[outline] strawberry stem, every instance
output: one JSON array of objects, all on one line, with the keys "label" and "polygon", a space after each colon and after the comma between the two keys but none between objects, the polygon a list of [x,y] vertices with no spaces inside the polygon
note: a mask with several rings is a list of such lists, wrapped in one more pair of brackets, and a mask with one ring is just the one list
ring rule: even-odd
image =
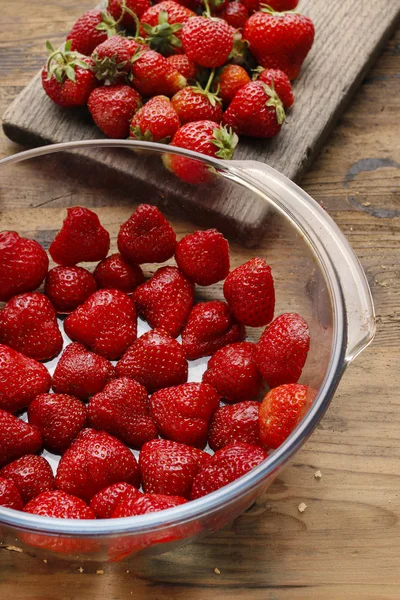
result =
[{"label": "strawberry stem", "polygon": [[210,17],[211,15],[210,6],[208,0],[203,0],[203,1],[205,8],[205,14]]},{"label": "strawberry stem", "polygon": [[204,89],[204,92],[208,93],[212,84],[215,74],[215,67],[211,72],[208,79],[206,86]]}]

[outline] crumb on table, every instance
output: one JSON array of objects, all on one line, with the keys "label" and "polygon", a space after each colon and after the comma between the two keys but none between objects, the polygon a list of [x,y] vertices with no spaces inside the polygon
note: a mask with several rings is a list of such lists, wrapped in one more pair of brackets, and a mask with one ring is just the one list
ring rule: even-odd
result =
[{"label": "crumb on table", "polygon": [[314,473],[314,477],[317,479],[321,479],[322,478],[322,474],[320,470],[318,470]]},{"label": "crumb on table", "polygon": [[221,573],[219,569],[218,568],[214,568],[214,573],[218,575],[222,574]]},{"label": "crumb on table", "polygon": [[303,502],[298,505],[298,510],[301,514],[302,513],[306,510],[307,506],[304,502]]}]

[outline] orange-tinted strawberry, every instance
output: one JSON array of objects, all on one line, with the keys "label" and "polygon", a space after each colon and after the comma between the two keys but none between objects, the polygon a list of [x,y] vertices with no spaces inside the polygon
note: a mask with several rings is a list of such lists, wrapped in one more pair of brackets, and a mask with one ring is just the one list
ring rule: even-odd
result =
[{"label": "orange-tinted strawberry", "polygon": [[105,86],[95,89],[91,94],[88,101],[88,107],[95,123],[108,138],[120,139],[128,137],[129,133],[129,125],[134,115],[142,105],[142,100],[138,92],[128,85],[118,84],[119,85]]},{"label": "orange-tinted strawberry", "polygon": [[137,286],[144,282],[144,275],[142,269],[138,265],[126,260],[118,252],[106,258],[97,265],[93,274],[99,288],[117,289],[128,294],[133,292]]},{"label": "orange-tinted strawberry", "polygon": [[261,404],[259,414],[259,433],[262,444],[268,449],[274,449],[279,447],[293,431],[300,421],[311,404],[316,392],[307,386],[298,384],[285,384],[271,390],[265,397]]},{"label": "orange-tinted strawberry", "polygon": [[184,25],[181,32],[181,39],[184,52],[194,63],[207,68],[214,68],[222,66],[227,60],[229,55],[232,51],[234,38],[233,37],[234,30],[222,19],[205,16],[197,16],[189,19]]},{"label": "orange-tinted strawberry", "polygon": [[77,343],[72,343],[66,347],[57,364],[53,377],[53,390],[59,394],[66,394],[74,396],[82,400],[86,400],[91,396],[103,390],[106,384],[116,376],[114,367],[108,360],[89,351],[83,346]]},{"label": "orange-tinted strawberry", "polygon": [[108,12],[96,9],[85,12],[75,23],[67,37],[67,41],[71,40],[71,50],[79,52],[84,55],[90,56],[96,47],[110,36],[116,34],[116,22]]},{"label": "orange-tinted strawberry", "polygon": [[56,477],[57,488],[88,501],[98,492],[113,483],[126,482],[138,488],[140,483],[140,477],[138,465],[134,456],[128,448],[116,438],[105,432],[99,432],[92,429],[84,429],[62,457],[58,465]]},{"label": "orange-tinted strawberry", "polygon": [[255,345],[249,342],[238,342],[224,347],[217,351],[211,358],[208,363],[207,368],[203,376],[203,382],[209,384],[216,389],[221,396],[228,401],[235,402],[250,398],[254,398],[259,394],[262,384],[262,379],[260,374],[257,369],[255,361]]},{"label": "orange-tinted strawberry", "polygon": [[131,297],[118,289],[103,289],[95,292],[79,307],[67,317],[64,323],[64,330],[70,338],[85,345],[98,354],[111,360],[119,358],[136,339],[137,331],[137,317],[135,305]]},{"label": "orange-tinted strawberry", "polygon": [[65,267],[59,266],[50,270],[46,278],[44,291],[49,298],[58,313],[70,313],[86,300],[97,288],[96,282],[92,274],[87,270],[83,268],[75,266]]},{"label": "orange-tinted strawberry", "polygon": [[231,443],[243,442],[259,446],[261,445],[258,422],[260,403],[256,401],[246,401],[231,405],[221,406],[214,414],[210,425],[209,436],[209,445],[215,451]]},{"label": "orange-tinted strawberry", "polygon": [[178,496],[189,498],[193,480],[203,465],[207,464],[211,456],[199,449],[169,440],[153,440],[144,445],[140,453],[139,462],[143,488],[146,493],[163,494],[171,496]]},{"label": "orange-tinted strawberry", "polygon": [[259,81],[247,83],[248,84],[238,90],[223,116],[223,124],[230,127],[239,135],[261,138],[269,138],[273,137],[279,133],[286,116],[281,100],[275,91],[264,83]]},{"label": "orange-tinted strawberry", "polygon": [[136,496],[127,495],[117,506],[112,514],[112,518],[116,518],[147,514],[148,513],[156,512],[184,504],[187,500],[183,497],[158,494],[140,494]]},{"label": "orange-tinted strawberry", "polygon": [[39,430],[35,427],[17,418],[4,410],[0,409],[0,437],[1,441],[0,450],[0,467],[26,454],[38,452],[42,446],[42,439]]},{"label": "orange-tinted strawberry", "polygon": [[163,0],[163,1],[150,7],[142,16],[141,21],[141,33],[150,47],[164,55],[183,52],[180,37],[180,32],[184,23],[191,17],[195,16],[194,12],[173,0]]},{"label": "orange-tinted strawberry", "polygon": [[173,337],[177,337],[181,331],[193,306],[194,298],[194,285],[177,267],[162,267],[156,271],[151,279],[137,288],[134,293],[134,300],[139,313],[143,318],[147,320],[151,327],[161,329]]},{"label": "orange-tinted strawberry", "polygon": [[246,23],[242,37],[249,43],[251,51],[261,66],[268,68],[279,69],[285,72],[291,80],[296,78],[299,74],[303,63],[313,44],[315,31],[312,21],[307,17],[298,13],[290,12],[278,13],[267,7],[253,14]]},{"label": "orange-tinted strawberry", "polygon": [[96,47],[91,57],[93,62],[93,70],[98,81],[106,82],[109,84],[123,83],[130,72],[131,66],[132,50],[132,46],[129,40],[119,35],[116,35],[109,38]]},{"label": "orange-tinted strawberry", "polygon": [[226,303],[217,300],[195,304],[192,310],[182,333],[182,346],[188,360],[194,360],[206,356],[210,356],[224,346],[243,340],[245,332],[243,325],[239,323],[233,315],[229,307]]},{"label": "orange-tinted strawberry", "polygon": [[159,142],[160,143],[169,143],[179,128],[180,122],[178,115],[171,101],[165,96],[156,96],[151,99],[141,108],[137,111],[130,124],[130,139]]},{"label": "orange-tinted strawberry", "polygon": [[[231,102],[238,91],[250,82],[251,80],[246,70],[241,66],[234,64],[224,66],[219,74],[215,84],[219,86],[219,95],[223,102],[224,106],[228,106]],[[231,3],[235,4],[236,2]]]},{"label": "orange-tinted strawberry", "polygon": [[239,443],[230,444],[217,451],[205,465],[201,469],[194,479],[191,494],[191,499],[196,499],[217,490],[234,481],[247,473],[260,464],[267,457],[267,453],[261,448],[246,443],[238,442]]},{"label": "orange-tinted strawberry", "polygon": [[13,481],[0,477],[0,507],[11,508],[15,510],[23,510],[23,502],[19,491]]},{"label": "orange-tinted strawberry", "polygon": [[176,249],[175,256],[178,265],[185,275],[199,285],[208,286],[216,283],[226,278],[229,272],[230,265],[229,252],[229,246],[228,242],[222,234],[215,229],[210,229],[203,231],[197,231],[187,235],[178,242]]},{"label": "orange-tinted strawberry", "polygon": [[[233,156],[234,150],[238,142],[237,136],[230,130],[211,121],[205,120],[187,124],[182,126],[175,135],[171,145],[202,153],[209,156],[230,160]],[[164,154],[163,161],[167,169],[184,181],[191,184],[203,184],[209,182],[213,175],[209,168],[203,163],[193,159],[171,154]]]},{"label": "orange-tinted strawberry", "polygon": [[116,365],[118,377],[131,377],[143,385],[150,392],[163,388],[181,384],[187,382],[188,372],[188,365],[181,345],[171,337],[160,330],[152,330],[138,338]]},{"label": "orange-tinted strawberry", "polygon": [[16,232],[10,231],[0,232],[0,301],[9,301],[14,295],[32,291],[39,287],[47,274],[49,262],[47,255],[45,251],[38,242],[20,237]]},{"label": "orange-tinted strawberry", "polygon": [[[48,491],[41,494],[29,502],[24,508],[24,512],[47,517],[69,519],[94,519],[95,516],[92,510],[86,505],[84,501],[78,498],[59,490]],[[48,548],[56,551],[58,548]],[[57,537],[54,543],[57,544]],[[45,545],[44,547],[49,547]]]},{"label": "orange-tinted strawberry", "polygon": [[186,54],[177,54],[168,57],[167,60],[173,67],[176,70],[188,81],[195,81],[198,70],[198,67],[188,58]]},{"label": "orange-tinted strawberry", "polygon": [[274,285],[270,267],[265,260],[256,257],[233,270],[226,279],[224,285],[224,295],[236,318],[245,325],[256,327],[267,325],[272,320],[275,306],[275,296]]},{"label": "orange-tinted strawberry", "polygon": [[172,257],[175,251],[176,243],[176,236],[170,224],[156,207],[146,204],[141,204],[126,222],[121,225],[118,237],[118,248],[123,257],[130,261],[138,264],[156,262],[163,262]]},{"label": "orange-tinted strawberry", "polygon": [[142,385],[132,379],[124,377],[112,381],[106,385],[103,391],[93,396],[88,405],[89,425],[98,430],[103,430],[115,436],[128,446],[139,448],[146,442],[157,437],[157,429],[149,413],[147,391]]},{"label": "orange-tinted strawberry", "polygon": [[55,262],[63,266],[73,266],[80,262],[96,262],[105,258],[108,252],[110,244],[110,237],[108,233],[102,226],[97,215],[92,211],[83,207],[77,206],[67,209],[67,216],[64,221],[62,227],[51,244],[49,250],[51,256]]},{"label": "orange-tinted strawberry", "polygon": [[223,19],[232,27],[236,30],[242,30],[248,18],[249,14],[247,9],[243,2],[233,1],[227,4],[221,11],[218,16]]},{"label": "orange-tinted strawberry", "polygon": [[87,419],[87,408],[77,397],[66,394],[60,394],[54,393],[50,394],[44,393],[37,396],[30,405],[28,411],[28,415],[29,423],[36,426],[42,435],[44,445],[47,450],[53,453],[61,454],[67,449],[78,434],[86,425]]},{"label": "orange-tinted strawberry", "polygon": [[158,95],[172,96],[178,91],[186,86],[186,80],[173,66],[166,58],[157,52],[152,50],[144,52],[140,51],[132,58],[131,76],[132,80],[132,84],[139,93],[148,97]]},{"label": "orange-tinted strawberry", "polygon": [[43,361],[53,358],[62,350],[62,337],[57,322],[56,313],[49,299],[41,293],[35,292],[30,292],[13,297],[0,312],[0,343],[9,346],[15,350],[37,360]]},{"label": "orange-tinted strawberry", "polygon": [[43,492],[49,491],[55,489],[55,482],[53,473],[50,465],[44,457],[32,454],[28,454],[19,458],[2,468],[0,472],[0,476],[13,481],[17,487],[25,504]]},{"label": "orange-tinted strawberry", "polygon": [[157,391],[150,397],[150,412],[160,434],[165,438],[191,446],[201,448],[205,447],[207,440],[209,423],[212,416],[219,404],[219,395],[209,384],[191,382]]},{"label": "orange-tinted strawberry", "polygon": [[45,366],[35,360],[24,355],[0,343],[0,408],[11,413],[15,413],[28,406],[37,394],[45,393],[50,389],[51,383],[51,377]]},{"label": "orange-tinted strawberry", "polygon": [[278,69],[264,69],[262,66],[255,70],[258,74],[258,80],[265,83],[270,87],[273,87],[281,100],[285,109],[289,108],[294,104],[294,99],[291,82],[286,73]]},{"label": "orange-tinted strawberry", "polygon": [[286,313],[279,316],[266,328],[257,344],[255,354],[257,366],[270,388],[276,387],[288,383],[296,383],[300,377],[308,354],[310,343],[310,336],[307,323],[301,316],[295,313]]},{"label": "orange-tinted strawberry", "polygon": [[97,518],[103,519],[107,518],[111,518],[112,514],[119,503],[128,496],[137,496],[141,494],[135,487],[127,483],[122,482],[120,483],[116,483],[103,489],[93,496],[90,503],[90,507],[94,512]]},{"label": "orange-tinted strawberry", "polygon": [[132,16],[132,12],[140,19],[145,12],[150,6],[150,0],[108,0],[108,4],[107,8],[109,12],[115,20],[118,20],[122,27],[126,27],[136,33],[137,24],[136,19]]}]

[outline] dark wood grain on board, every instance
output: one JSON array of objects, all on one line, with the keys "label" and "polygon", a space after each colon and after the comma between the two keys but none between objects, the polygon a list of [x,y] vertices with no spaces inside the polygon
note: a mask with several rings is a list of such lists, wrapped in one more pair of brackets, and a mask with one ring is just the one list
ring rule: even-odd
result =
[{"label": "dark wood grain on board", "polygon": [[[303,73],[295,85],[296,102],[280,135],[271,141],[241,139],[236,155],[240,159],[253,159],[268,163],[292,179],[299,180],[315,157],[334,124],[363,78],[382,45],[392,31],[400,14],[399,2],[359,0],[355,2],[336,0],[330,1],[328,17],[325,0],[302,0],[299,9],[313,19],[317,33],[315,43],[305,64]],[[7,136],[17,143],[31,146],[59,142],[102,138],[103,134],[95,127],[86,109],[66,110],[56,106],[45,94],[42,88],[38,73],[5,112],[2,125]],[[247,211],[240,191],[235,190],[222,196],[191,187],[184,190],[170,179],[163,187],[163,196],[175,199],[183,194],[185,203],[192,202],[193,206],[201,207],[200,221],[211,213],[216,219],[220,214],[231,230],[250,245],[257,243],[268,212],[258,203]],[[120,171],[120,180],[125,175],[127,185],[133,185],[136,179],[148,185],[148,169],[138,160],[133,170],[131,160],[124,161],[116,156],[114,165]],[[156,204],[163,167],[153,162],[154,175],[149,192]],[[104,165],[100,152],[99,161]]]},{"label": "dark wood grain on board", "polygon": [[[0,597],[16,600],[128,600],[132,598],[145,600],[400,600],[400,360],[398,351],[400,320],[400,217],[396,215],[400,205],[400,157],[399,134],[400,96],[400,36],[399,32],[388,44],[302,182],[302,186],[330,213],[350,240],[366,271],[375,301],[378,325],[375,341],[349,368],[321,425],[279,478],[253,508],[225,529],[193,545],[171,554],[137,563],[107,564],[84,564],[51,560],[47,562],[6,548],[0,549]],[[55,29],[65,35],[75,16],[93,4],[88,0],[30,0],[15,0],[1,6],[4,31],[0,39],[1,64],[0,77],[0,112],[15,98],[42,63],[44,42]],[[0,157],[22,150],[0,133]],[[39,200],[32,195],[18,209],[35,207]],[[301,501],[308,505],[301,515],[297,508]],[[321,469],[322,479],[316,480],[313,473]]]}]

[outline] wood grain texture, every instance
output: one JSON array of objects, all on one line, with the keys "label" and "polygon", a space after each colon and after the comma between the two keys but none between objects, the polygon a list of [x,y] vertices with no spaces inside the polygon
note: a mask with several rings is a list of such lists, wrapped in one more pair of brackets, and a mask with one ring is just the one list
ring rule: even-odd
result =
[{"label": "wood grain texture", "polygon": [[[0,548],[0,597],[16,600],[125,600],[132,598],[145,600],[400,600],[400,413],[399,409],[400,361],[398,348],[400,321],[400,221],[399,214],[400,152],[399,141],[400,89],[400,35],[399,31],[387,46],[303,181],[302,186],[327,209],[348,237],[361,260],[372,288],[377,312],[378,328],[375,342],[349,368],[322,423],[305,446],[257,505],[224,530],[196,544],[169,555],[135,564],[84,565],[43,560]],[[0,79],[0,111],[4,110],[41,65],[44,40],[54,27],[65,32],[76,14],[92,5],[88,1],[47,2],[16,0],[1,7],[5,31],[0,41],[2,64]],[[20,148],[0,135],[0,157],[16,152]],[[303,500],[308,506],[302,515],[296,508]],[[313,477],[317,468],[324,474],[319,482]],[[23,50],[18,50],[23,37]]]}]

